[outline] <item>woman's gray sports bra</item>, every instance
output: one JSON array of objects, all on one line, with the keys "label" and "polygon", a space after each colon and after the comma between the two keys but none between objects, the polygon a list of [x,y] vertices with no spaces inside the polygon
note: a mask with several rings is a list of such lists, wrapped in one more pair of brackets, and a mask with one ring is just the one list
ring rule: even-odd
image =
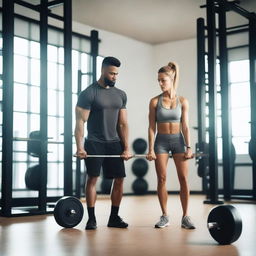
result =
[{"label": "woman's gray sports bra", "polygon": [[177,95],[176,108],[170,108],[172,109],[166,108],[162,105],[163,97],[163,95],[161,94],[158,99],[158,101],[156,111],[156,122],[161,123],[177,122],[181,122],[181,117],[182,113],[181,106],[179,99],[179,98]]}]

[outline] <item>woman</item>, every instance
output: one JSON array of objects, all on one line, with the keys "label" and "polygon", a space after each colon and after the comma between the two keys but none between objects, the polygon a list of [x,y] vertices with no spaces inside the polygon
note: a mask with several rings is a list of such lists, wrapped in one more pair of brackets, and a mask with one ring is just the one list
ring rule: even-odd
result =
[{"label": "woman", "polygon": [[[188,159],[193,157],[190,144],[190,134],[188,124],[188,113],[189,105],[187,99],[177,95],[177,89],[179,74],[178,65],[172,62],[171,62],[166,66],[160,68],[158,72],[158,82],[163,93],[151,99],[149,107],[149,127],[148,131],[149,149],[147,156],[148,161],[155,160],[155,164],[158,182],[157,189],[158,196],[162,212],[162,216],[160,217],[160,221],[156,223],[155,227],[158,228],[169,226],[169,218],[167,210],[167,204],[168,194],[166,188],[166,179],[167,165],[169,157],[169,153],[171,153],[176,167],[180,185],[180,197],[183,213],[181,224],[181,228],[194,229],[195,227],[188,215],[188,202],[189,198],[188,175]],[[157,129],[156,139],[155,137],[156,127]]]}]

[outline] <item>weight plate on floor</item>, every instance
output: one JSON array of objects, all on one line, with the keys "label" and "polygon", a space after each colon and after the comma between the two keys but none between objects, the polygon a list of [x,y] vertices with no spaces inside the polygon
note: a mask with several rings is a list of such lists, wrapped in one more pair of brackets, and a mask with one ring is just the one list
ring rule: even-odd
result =
[{"label": "weight plate on floor", "polygon": [[79,199],[76,199],[78,198],[71,196],[67,196],[69,197],[64,197],[59,200],[58,201],[54,209],[54,217],[57,223],[61,226],[67,228],[71,228],[79,224],[83,218],[84,210],[83,206]]},{"label": "weight plate on floor", "polygon": [[[242,220],[240,215],[238,211],[234,206],[230,205],[221,205],[223,206],[218,206],[212,209],[208,217],[207,224],[208,222],[209,231],[212,237],[220,244],[230,244],[234,242],[240,237],[242,230]],[[209,224],[213,224],[211,229],[210,229]]]}]

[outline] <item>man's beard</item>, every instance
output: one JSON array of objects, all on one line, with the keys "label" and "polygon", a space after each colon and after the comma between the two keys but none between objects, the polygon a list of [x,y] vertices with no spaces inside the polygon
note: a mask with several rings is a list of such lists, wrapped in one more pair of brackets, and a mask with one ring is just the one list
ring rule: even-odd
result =
[{"label": "man's beard", "polygon": [[115,81],[112,81],[105,77],[104,79],[104,83],[108,86],[110,87],[114,87],[115,85]]}]

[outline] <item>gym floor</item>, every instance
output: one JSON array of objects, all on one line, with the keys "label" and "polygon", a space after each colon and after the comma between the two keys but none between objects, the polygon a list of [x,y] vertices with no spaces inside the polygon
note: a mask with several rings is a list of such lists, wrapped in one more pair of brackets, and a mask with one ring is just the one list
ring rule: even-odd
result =
[{"label": "gym floor", "polygon": [[239,239],[231,245],[221,246],[211,237],[206,226],[208,214],[215,205],[206,205],[202,203],[205,197],[201,195],[192,195],[190,201],[190,216],[196,225],[197,229],[193,230],[185,230],[180,228],[181,208],[178,195],[169,195],[169,199],[168,203],[171,223],[169,227],[162,229],[155,229],[154,225],[159,218],[160,214],[160,210],[157,195],[152,195],[148,196],[124,196],[120,210],[120,216],[129,223],[129,228],[124,230],[105,227],[107,223],[110,209],[110,201],[108,196],[98,196],[96,207],[96,213],[98,225],[98,230],[86,231],[84,229],[87,219],[87,214],[86,210],[83,220],[79,225],[72,229],[63,229],[57,225],[52,215],[8,218],[0,217],[0,256],[39,256],[59,255],[64,256],[69,255],[76,256],[97,255],[101,256],[150,255],[154,255],[211,256],[255,256],[256,244],[256,204],[244,201],[232,201],[232,204],[237,208],[241,215],[243,223],[243,230]]}]

